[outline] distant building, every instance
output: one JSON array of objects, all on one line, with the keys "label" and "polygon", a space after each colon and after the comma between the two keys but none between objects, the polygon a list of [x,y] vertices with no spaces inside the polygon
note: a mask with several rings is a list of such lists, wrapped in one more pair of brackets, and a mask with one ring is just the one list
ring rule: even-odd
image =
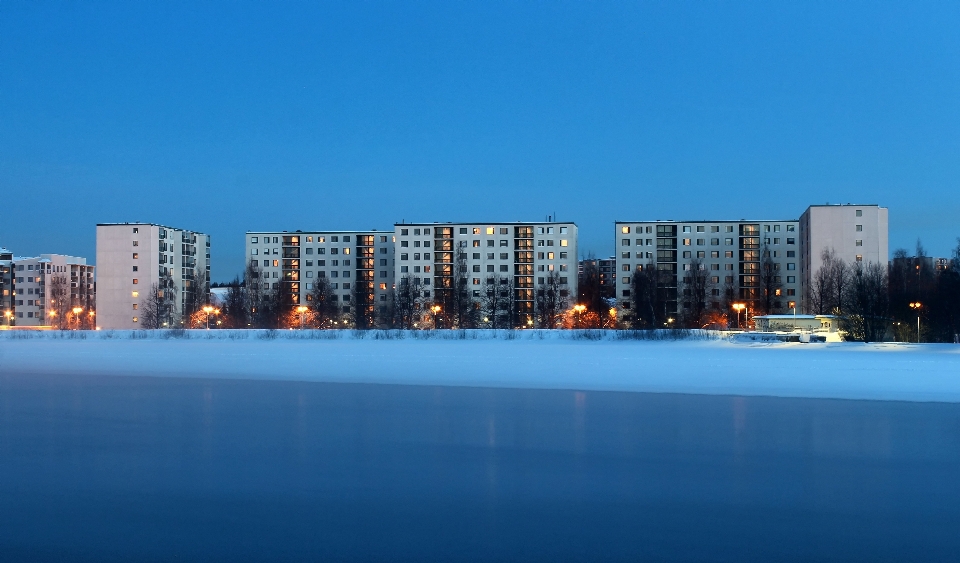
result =
[{"label": "distant building", "polygon": [[756,310],[765,290],[761,277],[761,265],[765,260],[772,268],[770,281],[773,291],[771,312],[783,312],[792,307],[799,298],[801,285],[798,267],[798,220],[764,220],[718,221],[619,221],[615,222],[617,254],[617,298],[621,310],[629,314],[635,305],[630,281],[635,272],[655,267],[666,296],[665,315],[672,316],[691,307],[691,299],[684,287],[690,277],[690,268],[697,264],[707,272],[710,289],[706,308],[714,310],[725,310],[725,303],[735,300],[745,303],[750,311]]},{"label": "distant building", "polygon": [[393,234],[388,231],[299,231],[250,231],[246,233],[245,251],[248,265],[253,268],[255,277],[251,282],[262,284],[262,290],[269,293],[280,292],[282,299],[290,305],[308,305],[310,295],[318,279],[326,279],[342,314],[356,313],[354,300],[361,300],[367,307],[382,308],[388,306],[393,286],[394,275],[393,258]]},{"label": "distant building", "polygon": [[888,239],[888,209],[875,204],[838,204],[834,205],[810,205],[800,218],[800,272],[806,300],[810,299],[809,293],[813,287],[813,278],[823,264],[822,257],[824,251],[831,250],[836,258],[850,264],[860,262],[865,264],[874,263],[886,266],[889,258]]},{"label": "distant building", "polygon": [[580,260],[578,266],[578,282],[582,289],[584,281],[584,276],[585,268],[592,267],[596,267],[598,272],[601,297],[607,299],[616,298],[616,281],[617,277],[616,266],[616,256],[611,256],[610,258],[604,259],[593,258]]},{"label": "distant building", "polygon": [[577,227],[575,223],[551,222],[427,223],[395,224],[396,251],[395,278],[398,283],[410,283],[419,298],[439,303],[448,299],[444,292],[452,292],[458,283],[463,283],[472,299],[481,299],[485,285],[502,284],[513,288],[513,317],[517,326],[533,326],[535,311],[535,292],[553,279],[558,283],[561,296],[572,306],[577,296]]},{"label": "distant building", "polygon": [[[170,309],[162,322],[167,326],[181,326],[184,317],[190,313],[190,295],[209,292],[210,266],[210,236],[202,233],[149,223],[110,223],[97,225],[97,326],[108,329],[132,329],[143,328],[141,310],[150,298],[151,291],[155,286],[170,299]],[[193,284],[204,284],[201,289]]]},{"label": "distant building", "polygon": [[[13,257],[13,261],[15,295],[13,307],[14,325],[19,326],[46,326],[86,328],[93,328],[96,304],[94,275],[96,267],[87,264],[85,258],[55,254],[43,254],[38,257]],[[52,302],[52,288],[58,288],[61,292],[58,306]],[[81,309],[76,314],[73,309]]]},{"label": "distant building", "polygon": [[15,296],[14,295],[13,256],[12,252],[5,248],[0,247],[0,315],[4,315],[0,320],[3,325],[12,325],[14,312],[13,309]]}]

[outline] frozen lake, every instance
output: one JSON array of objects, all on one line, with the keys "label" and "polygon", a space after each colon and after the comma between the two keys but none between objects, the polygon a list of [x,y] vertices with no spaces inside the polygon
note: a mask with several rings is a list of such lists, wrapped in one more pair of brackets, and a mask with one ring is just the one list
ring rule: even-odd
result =
[{"label": "frozen lake", "polygon": [[960,550],[960,404],[739,396],[248,380],[13,373],[0,369],[0,561],[491,561],[906,561],[956,561]]}]

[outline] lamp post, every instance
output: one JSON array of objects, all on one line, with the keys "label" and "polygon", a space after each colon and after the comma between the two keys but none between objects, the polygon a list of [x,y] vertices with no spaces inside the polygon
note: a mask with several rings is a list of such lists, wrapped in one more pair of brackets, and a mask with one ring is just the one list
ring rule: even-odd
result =
[{"label": "lamp post", "polygon": [[917,314],[917,342],[920,343],[921,339],[920,334],[921,336],[920,329],[920,311],[922,306],[921,302],[912,302],[908,304],[912,309],[916,310]]},{"label": "lamp post", "polygon": [[738,328],[741,328],[740,321],[740,313],[745,307],[745,305],[741,303],[735,303],[731,306],[737,311],[738,316],[737,319],[738,324]]},{"label": "lamp post", "polygon": [[434,329],[438,329],[438,314],[442,308],[438,305],[434,305],[434,306],[430,308],[434,315]]},{"label": "lamp post", "polygon": [[90,322],[89,326],[91,330],[95,330],[96,329],[95,318],[96,313],[92,310],[91,309],[88,313],[88,314],[90,321]]},{"label": "lamp post", "polygon": [[79,320],[79,314],[83,311],[83,307],[74,307],[72,310],[77,326],[77,330],[79,330],[80,321]]},{"label": "lamp post", "polygon": [[11,324],[12,320],[12,313],[9,309],[4,312],[4,317],[6,318],[8,326],[8,328],[12,326]]},{"label": "lamp post", "polygon": [[796,317],[796,302],[794,301],[790,301],[789,303],[788,301],[788,306],[793,309],[793,318],[794,316],[793,323],[793,329],[795,332],[797,328]]},{"label": "lamp post", "polygon": [[305,314],[308,309],[306,306],[301,305],[296,308],[296,310],[300,315],[300,330],[304,329],[303,328],[304,322],[304,316]]},{"label": "lamp post", "polygon": [[205,312],[206,316],[205,323],[206,321],[206,330],[209,330],[209,317],[212,312],[213,312],[214,308],[211,306],[207,305],[202,308],[202,311]]},{"label": "lamp post", "polygon": [[576,313],[576,328],[581,328],[581,316],[582,312],[586,309],[585,305],[578,304],[574,306],[574,310]]}]

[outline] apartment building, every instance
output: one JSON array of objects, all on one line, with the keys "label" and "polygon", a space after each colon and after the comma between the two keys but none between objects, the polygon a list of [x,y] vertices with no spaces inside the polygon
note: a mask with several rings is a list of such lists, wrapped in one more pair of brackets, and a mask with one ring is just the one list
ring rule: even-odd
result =
[{"label": "apartment building", "polygon": [[835,257],[848,263],[860,262],[887,265],[889,257],[888,226],[888,209],[875,204],[810,205],[800,217],[800,264],[803,287],[806,293],[812,286],[813,277],[823,264],[822,255],[825,250],[833,251]]},{"label": "apartment building", "polygon": [[355,314],[357,305],[368,308],[367,313],[372,314],[376,308],[382,308],[388,305],[393,287],[394,273],[393,233],[378,231],[303,231],[275,232],[250,231],[246,233],[245,252],[253,274],[260,282],[264,291],[281,292],[283,299],[293,305],[308,305],[311,293],[317,280],[324,279],[328,281],[332,294],[343,314]]},{"label": "apartment building", "polygon": [[617,282],[616,255],[605,259],[594,258],[580,260],[578,268],[578,282],[582,288],[584,281],[585,269],[595,267],[598,273],[600,290],[601,297],[608,299],[616,298],[616,280]]},{"label": "apartment building", "polygon": [[94,266],[86,264],[86,258],[54,254],[43,254],[37,257],[12,257],[13,283],[12,324],[16,326],[54,326],[60,328],[93,328],[95,320],[95,299]]},{"label": "apartment building", "polygon": [[13,313],[14,295],[13,256],[12,252],[5,248],[0,247],[0,312],[3,316],[0,320],[4,326],[12,325],[13,321]]},{"label": "apartment building", "polygon": [[577,294],[577,226],[573,223],[547,222],[512,222],[508,223],[401,223],[394,226],[396,245],[395,279],[400,283],[412,285],[418,298],[438,304],[450,302],[450,296],[458,281],[467,287],[471,299],[482,299],[483,291],[492,285],[512,287],[513,317],[517,326],[530,326],[534,323],[536,290],[554,282],[564,300],[572,304]]},{"label": "apartment building", "polygon": [[682,221],[616,222],[617,270],[619,277],[617,288],[619,308],[628,316],[636,305],[630,282],[634,272],[655,268],[665,299],[665,316],[674,316],[691,307],[689,291],[683,286],[691,280],[691,268],[697,267],[708,272],[709,309],[725,310],[725,304],[733,300],[745,303],[750,311],[757,310],[766,300],[766,291],[772,291],[770,313],[782,312],[795,306],[800,297],[801,280],[799,269],[799,222],[794,220],[759,221]]},{"label": "apartment building", "polygon": [[162,326],[180,326],[192,307],[192,295],[206,295],[209,291],[210,267],[210,236],[202,233],[150,223],[107,223],[97,225],[97,289],[98,301],[97,326],[108,329],[131,329],[144,328],[142,311],[149,302],[154,286],[165,301],[162,318],[157,322]]}]

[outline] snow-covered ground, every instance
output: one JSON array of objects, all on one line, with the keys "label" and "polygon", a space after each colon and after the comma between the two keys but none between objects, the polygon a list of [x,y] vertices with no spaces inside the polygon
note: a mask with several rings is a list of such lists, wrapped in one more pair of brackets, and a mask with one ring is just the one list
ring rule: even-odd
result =
[{"label": "snow-covered ground", "polygon": [[596,340],[569,332],[540,331],[418,334],[368,333],[361,338],[348,331],[340,333],[229,331],[188,331],[185,338],[172,338],[165,332],[25,333],[0,331],[0,374],[92,374],[134,376],[230,378],[402,384],[780,396],[822,398],[960,402],[960,345],[860,344],[777,344],[743,343],[714,338],[673,341],[636,341],[608,332]]}]

